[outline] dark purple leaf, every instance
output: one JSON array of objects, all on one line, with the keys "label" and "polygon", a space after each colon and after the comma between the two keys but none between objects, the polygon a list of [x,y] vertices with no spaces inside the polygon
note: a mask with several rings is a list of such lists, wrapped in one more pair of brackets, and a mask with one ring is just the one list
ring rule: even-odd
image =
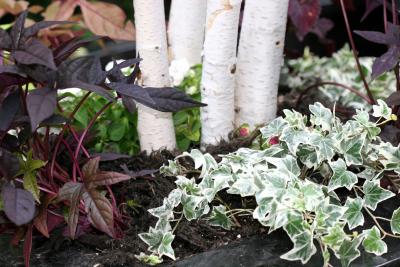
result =
[{"label": "dark purple leaf", "polygon": [[136,112],[137,110],[136,104],[135,103],[132,98],[126,97],[128,96],[121,95],[122,102],[124,107],[132,114]]},{"label": "dark purple leaf", "polygon": [[91,155],[94,157],[100,157],[100,161],[113,161],[119,159],[125,159],[130,158],[130,156],[125,154],[121,154],[115,153],[106,152],[104,153],[95,153]]},{"label": "dark purple leaf", "polygon": [[63,43],[53,51],[55,61],[57,65],[67,58],[78,49],[83,46],[89,43],[106,37],[94,36],[83,40],[79,38],[81,37],[75,37]]},{"label": "dark purple leaf", "polygon": [[398,146],[400,139],[400,129],[392,125],[385,125],[382,130],[380,134],[380,138],[381,137],[383,141],[388,142],[395,146]]},{"label": "dark purple leaf", "polygon": [[12,41],[12,45],[14,49],[20,48],[19,47],[21,38],[24,30],[24,26],[28,11],[26,10],[19,15],[15,21],[10,33],[10,36]]},{"label": "dark purple leaf", "polygon": [[131,179],[131,177],[127,175],[121,173],[108,171],[100,171],[88,177],[85,177],[85,184],[87,189],[89,190],[94,189],[100,186],[110,185],[114,184]]},{"label": "dark purple leaf", "polygon": [[12,54],[14,58],[18,63],[27,65],[36,64],[45,66],[55,70],[56,68],[53,57],[52,51],[38,40],[36,39],[31,39],[28,43],[24,45],[24,50],[15,50]]},{"label": "dark purple leaf", "polygon": [[6,149],[11,152],[18,152],[21,144],[16,136],[10,134],[6,134],[3,139],[2,142],[2,146],[5,150]]},{"label": "dark purple leaf", "polygon": [[311,32],[317,35],[320,40],[322,40],[327,41],[326,36],[329,31],[334,27],[334,24],[332,20],[324,18],[319,18],[317,22],[312,29]]},{"label": "dark purple leaf", "polygon": [[39,88],[28,93],[27,99],[27,108],[31,123],[31,127],[32,131],[35,131],[36,127],[43,121],[51,116],[54,112],[56,108],[57,102],[57,90],[53,90],[49,88]]},{"label": "dark purple leaf", "polygon": [[386,39],[388,45],[399,45],[400,43],[400,26],[392,23],[388,22],[388,24],[386,36],[387,36]]},{"label": "dark purple leaf", "polygon": [[22,71],[15,65],[0,65],[0,73],[4,73],[15,74],[20,75],[22,77],[26,77],[26,74]]},{"label": "dark purple leaf", "polygon": [[163,88],[153,88],[149,87],[145,88],[148,92],[152,99],[153,99],[155,103],[154,107],[150,105],[148,106],[159,111],[166,112],[176,112],[183,109],[197,107],[206,106],[206,104],[201,103],[194,100],[188,96],[183,92],[177,89],[169,87]]},{"label": "dark purple leaf", "polygon": [[133,84],[122,83],[114,82],[116,83],[112,82],[106,85],[113,89],[120,94],[132,98],[138,102],[147,106],[154,106],[157,104],[156,103],[149,94],[149,92],[144,88],[140,86]]},{"label": "dark purple leaf", "polygon": [[374,79],[386,72],[393,69],[399,61],[400,51],[399,47],[395,46],[391,46],[388,51],[380,57],[375,60],[372,67],[372,73],[371,78]]},{"label": "dark purple leaf", "polygon": [[366,17],[374,10],[378,7],[382,5],[383,4],[382,0],[366,0],[366,9],[364,14],[362,18],[361,17],[361,21],[365,20]]},{"label": "dark purple leaf", "polygon": [[400,91],[397,91],[393,93],[386,99],[386,103],[390,106],[400,106]]},{"label": "dark purple leaf", "polygon": [[69,120],[62,115],[56,114],[51,115],[51,116],[40,123],[41,126],[55,126],[63,124],[67,122]]},{"label": "dark purple leaf", "polygon": [[2,177],[9,178],[13,178],[18,172],[20,168],[20,165],[18,157],[17,157],[6,149],[0,147],[0,176]]},{"label": "dark purple leaf", "polygon": [[156,169],[147,169],[134,172],[136,171],[133,171],[129,170],[126,164],[119,165],[123,170],[125,174],[130,176],[133,179],[137,179],[135,178],[141,177],[150,176],[158,172],[160,170]]},{"label": "dark purple leaf", "polygon": [[20,69],[24,72],[31,78],[38,82],[43,84],[45,83],[49,84],[53,84],[56,79],[56,71],[41,65],[20,65],[19,68]]},{"label": "dark purple leaf", "polygon": [[8,33],[4,30],[0,28],[0,49],[10,49],[11,47],[12,42],[11,38]]},{"label": "dark purple leaf", "polygon": [[5,213],[10,220],[18,226],[29,223],[33,219],[35,212],[35,202],[33,197],[31,193],[25,190],[17,188],[10,184],[3,185],[2,194],[2,198],[4,205],[4,209]]},{"label": "dark purple leaf", "polygon": [[100,61],[98,57],[81,57],[62,63],[60,66],[58,72],[58,82],[62,88],[72,87],[68,85],[72,81],[78,80],[85,83],[96,84],[102,83],[105,79],[106,76],[104,71],[102,70]]},{"label": "dark purple leaf", "polygon": [[7,131],[9,128],[15,116],[19,109],[20,105],[20,93],[19,91],[15,91],[15,92],[9,95],[8,96],[3,102],[0,106],[0,131]]},{"label": "dark purple leaf", "polygon": [[81,88],[81,89],[96,93],[97,94],[104,97],[105,98],[110,101],[115,101],[115,100],[112,94],[107,90],[104,87],[88,83],[85,83],[78,80],[76,80],[70,82],[70,87],[74,87]]},{"label": "dark purple leaf", "polygon": [[312,28],[318,20],[321,11],[320,0],[289,0],[289,9],[288,13],[293,25],[297,28],[297,35],[300,40],[302,40],[306,34],[310,32]]},{"label": "dark purple leaf", "polygon": [[24,78],[16,75],[8,74],[4,73],[0,73],[0,96],[0,104],[2,101],[2,94],[4,90],[4,88],[8,88],[13,85],[19,86],[27,82],[27,79]]},{"label": "dark purple leaf", "polygon": [[353,32],[360,36],[369,41],[380,44],[387,44],[387,41],[386,34],[384,33],[373,31],[355,31]]}]

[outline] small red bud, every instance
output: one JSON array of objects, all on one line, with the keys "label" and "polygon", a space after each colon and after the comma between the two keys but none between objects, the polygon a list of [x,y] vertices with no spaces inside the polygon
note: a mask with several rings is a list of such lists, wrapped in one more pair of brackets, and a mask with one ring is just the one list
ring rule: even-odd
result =
[{"label": "small red bud", "polygon": [[269,145],[274,145],[279,144],[280,141],[278,136],[273,136],[275,137],[271,137],[269,140]]},{"label": "small red bud", "polygon": [[242,127],[239,129],[239,133],[240,137],[245,137],[249,135],[250,133],[250,129],[247,127]]}]

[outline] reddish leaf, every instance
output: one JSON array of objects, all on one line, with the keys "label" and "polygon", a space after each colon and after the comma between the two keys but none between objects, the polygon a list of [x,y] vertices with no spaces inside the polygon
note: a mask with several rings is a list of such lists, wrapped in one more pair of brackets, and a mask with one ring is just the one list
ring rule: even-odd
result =
[{"label": "reddish leaf", "polygon": [[133,24],[129,21],[125,24],[126,17],[125,13],[121,8],[116,5],[108,3],[102,2],[88,2],[84,0],[80,0],[79,4],[81,8],[85,23],[90,30],[97,35],[106,36],[115,39],[122,40],[126,40],[133,41],[135,37],[135,32]]},{"label": "reddish leaf", "polygon": [[124,154],[115,153],[109,152],[105,152],[101,153],[95,153],[91,155],[94,157],[100,157],[100,160],[101,162],[106,161],[111,161],[119,159],[124,159],[131,158],[131,156]]},{"label": "reddish leaf", "polygon": [[129,180],[131,177],[127,175],[115,172],[105,172],[101,171],[91,176],[86,178],[87,186],[88,190],[89,189],[95,188],[99,186],[110,185],[115,184],[124,181]]},{"label": "reddish leaf", "polygon": [[42,15],[46,21],[55,20],[60,21],[64,21],[68,20],[72,16],[77,5],[78,0],[64,0],[60,1],[54,1],[47,7],[45,12],[42,13]]},{"label": "reddish leaf", "polygon": [[95,158],[91,158],[82,168],[82,173],[85,178],[88,177],[89,177],[95,174],[99,171],[99,167],[100,157],[93,157]]},{"label": "reddish leaf", "polygon": [[83,197],[85,204],[85,209],[88,214],[88,218],[90,222],[93,226],[99,230],[104,232],[113,238],[115,235],[114,228],[113,209],[111,204],[108,199],[95,189],[91,189],[83,193]]},{"label": "reddish leaf", "polygon": [[44,198],[42,199],[41,204],[39,208],[39,212],[35,219],[34,220],[34,225],[38,231],[48,238],[49,238],[49,232],[47,222],[47,217],[48,211],[47,213],[48,206],[55,197],[54,195],[46,194]]},{"label": "reddish leaf", "polygon": [[30,265],[30,258],[32,247],[32,235],[33,225],[29,223],[28,228],[25,237],[23,250],[25,267],[29,267]]},{"label": "reddish leaf", "polygon": [[23,38],[28,38],[32,36],[37,34],[40,30],[57,25],[73,24],[75,22],[61,21],[40,21],[29,27],[25,29],[24,30],[23,34]]},{"label": "reddish leaf", "polygon": [[40,88],[30,92],[27,97],[27,106],[28,112],[31,122],[31,127],[32,131],[35,131],[36,127],[44,120],[50,117],[54,112],[56,108],[57,102],[57,91],[49,88]]},{"label": "reddish leaf", "polygon": [[292,24],[296,27],[297,31],[297,35],[300,40],[302,40],[306,34],[310,32],[317,21],[319,17],[321,11],[320,0],[289,0],[289,9],[288,13],[292,22]]},{"label": "reddish leaf", "polygon": [[385,44],[387,43],[386,38],[386,34],[384,33],[373,31],[354,31],[356,34],[360,36],[369,41],[380,44]]},{"label": "reddish leaf", "polygon": [[51,233],[53,229],[62,223],[64,223],[64,217],[55,215],[53,213],[49,213],[48,211],[47,216],[47,224],[48,232]]},{"label": "reddish leaf", "polygon": [[70,203],[70,207],[67,221],[69,228],[70,234],[72,239],[74,239],[78,222],[79,214],[79,204],[81,197],[82,194],[84,190],[83,184],[79,183],[72,182],[68,182],[60,189],[58,197],[59,200],[68,200]]},{"label": "reddish leaf", "polygon": [[9,13],[13,14],[11,15],[16,15],[27,9],[29,5],[29,3],[28,1],[24,1],[18,0],[19,1],[13,0],[9,0],[7,1],[1,1],[0,4],[0,9],[2,9]]},{"label": "reddish leaf", "polygon": [[25,224],[29,222],[33,219],[35,212],[35,202],[33,197],[31,193],[25,190],[17,188],[10,184],[6,184],[3,188],[1,194],[4,205],[4,211],[8,218],[14,223],[19,226]]},{"label": "reddish leaf", "polygon": [[334,22],[329,19],[323,18],[319,18],[317,22],[312,29],[311,32],[315,34],[319,37],[321,41],[329,41],[326,38],[327,33],[334,27]]}]

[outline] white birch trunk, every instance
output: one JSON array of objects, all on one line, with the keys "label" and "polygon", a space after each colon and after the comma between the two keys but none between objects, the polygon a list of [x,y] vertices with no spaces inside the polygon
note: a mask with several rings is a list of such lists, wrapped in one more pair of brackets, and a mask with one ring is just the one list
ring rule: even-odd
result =
[{"label": "white birch trunk", "polygon": [[209,0],[207,3],[207,11],[206,30],[204,48],[204,52],[201,95],[202,93],[202,102],[206,103],[208,106],[201,109],[202,132],[201,143],[203,147],[210,144],[214,145],[223,139],[227,140],[229,133],[234,129],[234,98],[236,53],[238,28],[241,0]]},{"label": "white birch trunk", "polygon": [[168,32],[170,59],[173,60],[186,59],[191,66],[201,63],[201,56],[203,47],[205,27],[207,0],[172,0],[169,19]]},{"label": "white birch trunk", "polygon": [[238,55],[235,99],[236,109],[236,127],[248,122],[251,128],[257,125],[267,123],[276,117],[277,107],[277,98],[280,70],[283,63],[283,51],[287,20],[288,0],[246,0],[241,32]]},{"label": "white birch trunk", "polygon": [[[141,85],[147,87],[165,87],[170,85],[168,70],[169,62],[168,64],[167,41],[163,0],[134,0],[135,21],[136,27],[136,43],[137,51],[143,59],[141,63]],[[138,105],[138,130],[141,148],[142,151],[149,152],[163,148],[172,149],[176,148],[176,142],[174,128],[171,113],[165,113],[156,111],[142,105]]]}]

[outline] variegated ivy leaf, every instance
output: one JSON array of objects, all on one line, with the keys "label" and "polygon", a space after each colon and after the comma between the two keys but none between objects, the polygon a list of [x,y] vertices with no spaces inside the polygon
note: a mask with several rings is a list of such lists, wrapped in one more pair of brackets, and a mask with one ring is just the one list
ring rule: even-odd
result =
[{"label": "variegated ivy leaf", "polygon": [[301,186],[300,191],[302,195],[304,203],[305,209],[308,211],[315,211],[316,209],[321,203],[324,200],[325,196],[320,186],[321,185],[316,184],[312,182],[308,182],[306,179],[306,182],[302,185]]},{"label": "variegated ivy leaf", "polygon": [[150,227],[149,231],[150,232],[146,233],[139,234],[139,237],[149,246],[148,250],[152,252],[157,253],[159,257],[166,256],[174,260],[175,260],[175,257],[174,252],[171,245],[173,240],[175,236],[170,232],[165,233],[159,230],[153,229],[155,228]]},{"label": "variegated ivy leaf", "polygon": [[373,112],[372,116],[376,117],[377,118],[383,117],[384,119],[389,120],[391,119],[392,111],[392,110],[383,100],[379,99],[377,101],[378,105],[373,105]]},{"label": "variegated ivy leaf", "polygon": [[311,231],[307,230],[291,238],[294,244],[294,245],[293,249],[286,253],[281,256],[281,258],[286,260],[293,261],[299,260],[303,263],[301,264],[306,264],[309,260],[316,252],[317,251],[315,246],[313,242],[313,234]]},{"label": "variegated ivy leaf", "polygon": [[344,239],[339,249],[335,254],[340,260],[343,267],[348,267],[352,261],[353,261],[358,257],[360,256],[360,252],[358,248],[361,244],[362,238],[363,237],[360,236],[356,237],[351,240]]},{"label": "variegated ivy leaf", "polygon": [[344,215],[344,217],[345,217],[350,230],[358,226],[364,225],[364,217],[362,211],[363,204],[363,200],[358,197],[354,199],[350,198],[347,198],[345,206],[347,210]]},{"label": "variegated ivy leaf", "polygon": [[363,160],[361,152],[365,142],[365,134],[361,134],[363,135],[358,135],[351,138],[347,138],[342,141],[341,144],[341,152],[343,155],[345,159],[347,166],[354,165],[362,165],[363,161]]},{"label": "variegated ivy leaf", "polygon": [[344,214],[346,209],[343,207],[338,205],[330,204],[329,203],[329,198],[327,198],[320,206],[317,211],[316,214],[315,223],[316,221],[316,227],[321,229],[332,227],[342,218]]},{"label": "variegated ivy leaf", "polygon": [[295,128],[298,129],[306,129],[307,117],[296,111],[293,111],[285,109],[283,112],[285,115],[285,119],[290,126]]},{"label": "variegated ivy leaf", "polygon": [[284,229],[288,235],[289,236],[295,236],[307,230],[309,230],[309,226],[305,220],[304,222],[303,216],[300,212],[294,211],[288,214],[288,222],[284,227]]},{"label": "variegated ivy leaf", "polygon": [[252,196],[256,194],[260,189],[255,183],[254,176],[254,174],[250,173],[249,174],[239,173],[237,176],[238,178],[230,187],[227,191],[230,194],[237,194],[242,196],[243,197]]},{"label": "variegated ivy leaf", "polygon": [[200,195],[201,193],[201,189],[200,189],[198,184],[196,184],[196,182],[194,178],[190,179],[190,180],[188,179],[184,176],[177,176],[177,180],[175,182],[179,189],[183,190],[188,193],[191,194],[196,195]]},{"label": "variegated ivy leaf", "polygon": [[300,175],[301,171],[298,165],[296,160],[293,156],[289,155],[286,156],[282,158],[268,157],[264,158],[267,162],[273,164],[276,168],[278,170],[283,171],[287,171],[296,176],[296,177]]},{"label": "variegated ivy leaf", "polygon": [[329,164],[333,172],[333,174],[331,178],[330,179],[328,187],[330,191],[334,190],[341,187],[345,187],[349,190],[351,190],[354,185],[355,184],[356,184],[358,180],[357,175],[352,172],[347,170],[347,167],[345,162],[341,159],[340,159],[335,162],[330,162]]},{"label": "variegated ivy leaf", "polygon": [[200,169],[198,168],[202,167],[201,173],[199,177],[201,178],[205,176],[208,172],[218,167],[218,165],[214,158],[209,154],[208,153],[203,155],[204,154],[199,151],[200,150],[194,149],[189,152],[191,153],[185,152],[180,156],[176,158],[187,156],[188,156],[192,158],[195,164],[195,169]]},{"label": "variegated ivy leaf", "polygon": [[202,196],[198,196],[190,195],[183,193],[182,196],[181,203],[183,207],[183,213],[186,219],[189,221],[196,219],[197,219],[201,216],[208,213],[209,209],[208,202],[206,198]]},{"label": "variegated ivy leaf", "polygon": [[167,232],[172,231],[172,228],[169,221],[167,219],[163,218],[159,218],[159,219],[156,224],[155,227],[155,229],[163,232],[163,233]]},{"label": "variegated ivy leaf", "polygon": [[333,251],[338,251],[343,241],[344,240],[349,238],[347,236],[343,229],[343,224],[336,223],[333,227],[332,227],[328,229],[328,234],[323,236],[322,239],[323,243],[330,247]]},{"label": "variegated ivy leaf", "polygon": [[212,212],[209,218],[207,219],[210,225],[214,226],[218,226],[223,228],[227,230],[230,230],[233,224],[231,220],[226,214],[226,210],[225,206],[221,205],[213,207],[213,208]]},{"label": "variegated ivy leaf", "polygon": [[363,235],[365,235],[365,237],[362,243],[364,248],[366,252],[372,253],[378,256],[379,256],[387,252],[387,247],[386,243],[382,240],[380,230],[376,227],[378,226],[374,226],[370,229],[366,230],[363,231]]},{"label": "variegated ivy leaf", "polygon": [[282,227],[288,223],[288,216],[291,211],[289,207],[286,205],[273,200],[271,203],[271,210],[267,216],[262,224],[269,227],[269,233],[273,232],[273,231]]},{"label": "variegated ivy leaf", "polygon": [[146,254],[142,252],[138,255],[135,255],[135,259],[136,258],[140,261],[151,266],[154,266],[159,264],[163,262],[162,258],[156,255],[146,255]]},{"label": "variegated ivy leaf", "polygon": [[379,146],[378,145],[379,153],[379,154],[385,158],[385,159],[381,160],[381,162],[387,171],[388,170],[393,170],[397,173],[400,174],[400,146],[395,147],[393,146],[389,143],[384,143]]},{"label": "variegated ivy leaf", "polygon": [[[381,131],[381,129],[375,125],[377,124],[370,121],[370,117],[367,111],[362,111],[358,110],[356,115],[353,116],[353,117],[357,123],[358,122],[361,127],[365,130],[367,131],[369,138],[373,139],[377,136],[378,136]],[[353,132],[354,134],[354,130],[353,128]]]},{"label": "variegated ivy leaf", "polygon": [[325,160],[330,160],[334,157],[335,153],[335,149],[334,144],[332,139],[325,137],[317,135],[312,139],[314,146],[315,146],[318,160],[317,162],[320,163]]},{"label": "variegated ivy leaf", "polygon": [[392,230],[393,234],[400,234],[400,207],[393,212],[391,219],[391,224],[390,222],[391,228],[391,232]]},{"label": "variegated ivy leaf", "polygon": [[333,118],[332,113],[329,109],[324,107],[321,103],[317,102],[313,105],[309,105],[309,109],[312,114],[310,117],[310,122],[314,125],[320,126],[323,132],[324,131],[330,131],[332,126],[332,120]]},{"label": "variegated ivy leaf", "polygon": [[268,139],[272,137],[279,136],[281,135],[284,128],[288,126],[288,122],[284,119],[282,117],[278,117],[269,123],[268,124],[265,128],[264,126],[260,131],[261,133],[263,138]]},{"label": "variegated ivy leaf", "polygon": [[160,169],[160,173],[166,176],[175,176],[179,175],[181,170],[180,171],[180,167],[175,161],[169,160],[168,161],[168,165],[163,165]]},{"label": "variegated ivy leaf", "polygon": [[373,210],[375,210],[378,204],[383,201],[390,198],[395,195],[391,191],[384,189],[380,187],[379,181],[366,181],[363,186],[364,198],[364,200],[365,206]]},{"label": "variegated ivy leaf", "polygon": [[162,218],[167,220],[173,218],[174,217],[173,212],[174,207],[166,197],[163,201],[163,205],[159,207],[147,210],[149,211],[149,213],[158,218]]},{"label": "variegated ivy leaf", "polygon": [[312,145],[312,137],[313,135],[307,131],[303,130],[297,130],[293,127],[289,127],[284,129],[282,135],[281,134],[280,140],[286,143],[289,150],[295,156],[301,143],[302,144]]},{"label": "variegated ivy leaf", "polygon": [[315,147],[303,145],[305,146],[301,146],[297,152],[297,156],[301,163],[303,163],[306,167],[310,169],[312,168],[316,169],[318,166],[320,162],[318,159]]},{"label": "variegated ivy leaf", "polygon": [[358,177],[361,178],[368,180],[372,180],[375,179],[376,175],[377,175],[376,171],[372,168],[368,167],[366,167],[363,171],[357,174]]},{"label": "variegated ivy leaf", "polygon": [[212,171],[210,174],[203,178],[203,179],[199,184],[200,189],[201,187],[202,193],[205,197],[206,197],[208,202],[212,202],[212,201],[215,197],[216,193],[224,189],[229,187],[229,182],[233,182],[233,178],[232,176],[231,169],[226,166],[222,166],[217,169]]}]

